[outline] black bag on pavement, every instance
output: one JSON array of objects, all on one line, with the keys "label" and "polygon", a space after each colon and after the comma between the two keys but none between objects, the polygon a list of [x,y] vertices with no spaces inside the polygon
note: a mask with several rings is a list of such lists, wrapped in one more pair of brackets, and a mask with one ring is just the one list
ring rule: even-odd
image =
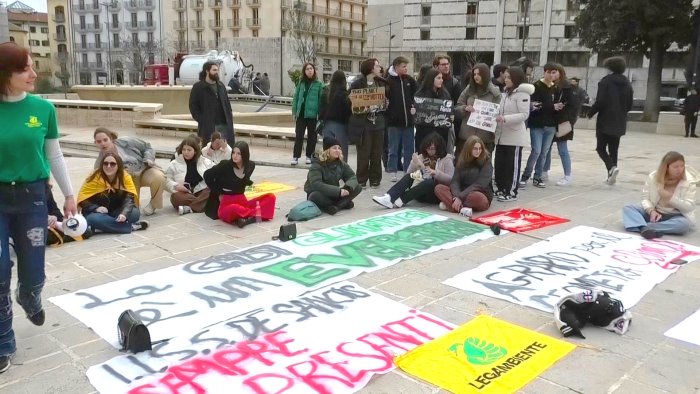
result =
[{"label": "black bag on pavement", "polygon": [[118,322],[118,332],[119,342],[122,347],[121,350],[136,353],[152,349],[150,334],[146,326],[132,310],[125,310],[120,316]]}]

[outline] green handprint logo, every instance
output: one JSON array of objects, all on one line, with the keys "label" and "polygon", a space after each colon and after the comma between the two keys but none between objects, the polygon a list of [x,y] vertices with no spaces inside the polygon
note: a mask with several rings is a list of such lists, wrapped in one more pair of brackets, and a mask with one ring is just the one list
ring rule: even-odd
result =
[{"label": "green handprint logo", "polygon": [[498,346],[478,338],[470,337],[463,344],[457,343],[450,346],[449,351],[454,352],[456,356],[459,356],[459,347],[461,345],[468,362],[477,365],[486,365],[491,364],[503,357],[507,354],[507,350],[503,347]]}]

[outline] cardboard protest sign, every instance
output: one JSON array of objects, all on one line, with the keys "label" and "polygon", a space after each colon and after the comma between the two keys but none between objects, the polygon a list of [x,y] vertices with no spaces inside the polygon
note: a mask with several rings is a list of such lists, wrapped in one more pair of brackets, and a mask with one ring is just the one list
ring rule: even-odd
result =
[{"label": "cardboard protest sign", "polygon": [[419,125],[425,125],[433,127],[448,128],[452,126],[453,108],[452,100],[444,100],[420,97],[415,97],[415,107],[416,111],[414,124]]},{"label": "cardboard protest sign", "polygon": [[627,309],[631,308],[649,291],[656,285],[678,270],[679,266],[670,262],[680,259],[690,261],[700,259],[700,247],[666,239],[649,241],[636,234],[615,232],[584,226],[578,226],[496,260],[484,263],[477,267],[448,279],[442,283],[458,288],[501,299],[547,312],[553,312],[555,304],[564,296],[589,289],[603,290],[622,302]]},{"label": "cardboard protest sign", "polygon": [[349,96],[351,102],[353,114],[363,114],[385,110],[387,106],[385,91],[385,87],[371,87],[373,88],[353,89],[351,90]]},{"label": "cardboard protest sign", "polygon": [[487,225],[498,224],[503,229],[518,233],[538,229],[549,226],[568,222],[568,219],[553,216],[522,208],[517,208],[507,211],[499,211],[486,215],[470,219],[475,222]]},{"label": "cardboard protest sign", "polygon": [[494,133],[497,126],[496,119],[499,113],[499,106],[501,105],[477,99],[473,103],[474,111],[470,113],[467,124],[474,127]]},{"label": "cardboard protest sign", "polygon": [[455,393],[512,393],[521,388],[574,349],[575,345],[536,332],[486,315],[481,315],[443,336],[418,347],[396,358],[395,362],[398,367],[412,375]]}]

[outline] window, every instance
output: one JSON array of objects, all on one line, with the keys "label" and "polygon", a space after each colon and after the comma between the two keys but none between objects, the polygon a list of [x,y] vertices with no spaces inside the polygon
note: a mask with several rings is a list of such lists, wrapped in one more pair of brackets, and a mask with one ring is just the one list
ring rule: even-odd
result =
[{"label": "window", "polygon": [[34,26],[30,26],[30,32],[32,33],[36,33],[36,27]]},{"label": "window", "polygon": [[97,48],[101,48],[101,38],[100,34],[95,34],[95,47]]},{"label": "window", "polygon": [[139,41],[138,33],[132,33],[132,42],[134,43],[138,43]]},{"label": "window", "polygon": [[10,42],[15,42],[15,41],[14,37],[11,36],[10,38]]},{"label": "window", "polygon": [[120,36],[118,33],[114,33],[112,39],[114,49],[115,48],[120,48]]},{"label": "window", "polygon": [[254,10],[253,8],[253,18],[254,20],[258,20],[259,18],[259,9],[255,8]]},{"label": "window", "polygon": [[51,46],[50,45],[48,40],[44,40],[42,41],[41,42],[41,46],[47,47]]},{"label": "window", "polygon": [[48,34],[49,32],[49,31],[48,27],[41,27],[41,33]]},{"label": "window", "polygon": [[82,62],[85,64],[89,63],[88,62],[88,55],[84,53],[83,55],[82,53]]},{"label": "window", "polygon": [[467,27],[466,30],[466,34],[465,39],[470,40],[476,39],[477,37],[477,28],[475,27]]},{"label": "window", "polygon": [[252,32],[252,36],[254,37],[258,37],[259,36],[259,32],[258,29],[254,29]]},{"label": "window", "polygon": [[81,29],[85,29],[86,27],[86,23],[84,14],[83,16],[82,14],[79,18],[80,27]]},{"label": "window", "polygon": [[39,69],[40,67],[40,62],[38,60],[34,60],[34,67],[35,69]]},{"label": "window", "polygon": [[86,36],[85,34],[81,34],[81,46],[82,48],[86,48],[87,47],[87,43]]},{"label": "window", "polygon": [[138,23],[137,13],[131,13],[131,25],[132,27],[136,27]]},{"label": "window", "polygon": [[332,66],[331,59],[323,59],[323,70],[327,70],[332,71]]},{"label": "window", "polygon": [[221,25],[221,11],[217,9],[215,10],[214,11],[214,15],[215,25],[218,27],[222,26]]},{"label": "window", "polygon": [[154,64],[155,62],[155,60],[154,53],[149,53],[148,56],[148,63],[150,64]]},{"label": "window", "polygon": [[423,40],[430,40],[430,30],[422,30],[420,33],[420,39]]},{"label": "window", "polygon": [[566,25],[564,28],[564,37],[568,39],[578,38],[578,33],[577,29],[575,25]]},{"label": "window", "polygon": [[115,28],[119,26],[119,23],[118,14],[112,14],[112,22],[111,22],[113,27],[115,27]]},{"label": "window", "polygon": [[340,60],[339,58],[338,63],[338,70],[344,71],[347,72],[352,72],[352,61],[350,60]]},{"label": "window", "polygon": [[97,14],[93,16],[93,20],[94,26],[97,30],[98,29],[100,28],[100,16]]},{"label": "window", "polygon": [[32,46],[40,46],[40,42],[37,40],[29,40],[29,45]]},{"label": "window", "polygon": [[421,16],[425,17],[426,16],[431,16],[431,6],[429,5],[425,5],[421,7]]},{"label": "window", "polygon": [[467,25],[472,24],[476,25],[477,21],[477,17],[478,3],[474,2],[467,3],[466,21]]},{"label": "window", "polygon": [[548,62],[554,62],[559,63],[566,67],[587,67],[590,55],[589,52],[548,52]]},{"label": "window", "polygon": [[154,42],[154,33],[152,32],[148,32],[147,35],[147,40],[149,44],[153,44]]},{"label": "window", "polygon": [[147,25],[149,26],[153,26],[153,14],[152,12],[148,12],[146,13],[146,17]]},{"label": "window", "polygon": [[214,34],[215,47],[217,47],[218,48],[220,44],[220,40],[221,32],[219,31],[215,31]]},{"label": "window", "polygon": [[529,37],[529,26],[520,26],[518,27],[517,28],[517,38],[520,39],[525,39]]},{"label": "window", "polygon": [[102,55],[101,53],[97,53],[96,56],[96,62],[98,66],[101,66],[102,64]]}]

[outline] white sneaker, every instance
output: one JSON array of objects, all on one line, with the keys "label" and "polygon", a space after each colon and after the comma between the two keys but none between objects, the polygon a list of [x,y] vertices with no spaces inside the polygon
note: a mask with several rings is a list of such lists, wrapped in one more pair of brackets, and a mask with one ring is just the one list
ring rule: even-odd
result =
[{"label": "white sneaker", "polygon": [[398,181],[398,177],[396,172],[392,172],[394,173],[391,173],[391,182],[396,182]]},{"label": "white sneaker", "polygon": [[460,215],[466,217],[471,218],[473,214],[473,212],[472,208],[467,207],[463,207],[460,211]]},{"label": "white sneaker", "polygon": [[386,208],[390,209],[394,207],[394,205],[391,201],[391,197],[387,194],[386,194],[382,196],[373,196],[372,199],[374,202]]},{"label": "white sneaker", "polygon": [[291,163],[289,164],[294,165],[298,165],[298,158],[293,157],[291,160]]},{"label": "white sneaker", "polygon": [[401,198],[397,198],[394,202],[394,206],[398,208],[401,208],[404,204]]},{"label": "white sneaker", "polygon": [[571,184],[572,183],[572,179],[571,176],[564,176],[563,178],[556,182],[556,185],[559,186],[567,186]]},{"label": "white sneaker", "polygon": [[445,211],[447,211],[447,207],[445,203],[444,202],[440,202],[438,206],[440,210]]},{"label": "white sneaker", "polygon": [[614,166],[609,172],[608,177],[606,183],[610,185],[614,185],[616,182],[616,178],[618,175],[620,171],[618,167]]},{"label": "white sneaker", "polygon": [[183,215],[187,214],[192,213],[192,211],[191,207],[187,206],[180,206],[179,205],[178,210],[179,215]]},{"label": "white sneaker", "polygon": [[312,164],[311,163],[311,159],[310,157],[306,157],[305,163],[308,165]]},{"label": "white sneaker", "polygon": [[155,212],[155,208],[153,208],[150,202],[145,206],[143,207],[142,212],[145,216],[150,216],[154,214]]}]

